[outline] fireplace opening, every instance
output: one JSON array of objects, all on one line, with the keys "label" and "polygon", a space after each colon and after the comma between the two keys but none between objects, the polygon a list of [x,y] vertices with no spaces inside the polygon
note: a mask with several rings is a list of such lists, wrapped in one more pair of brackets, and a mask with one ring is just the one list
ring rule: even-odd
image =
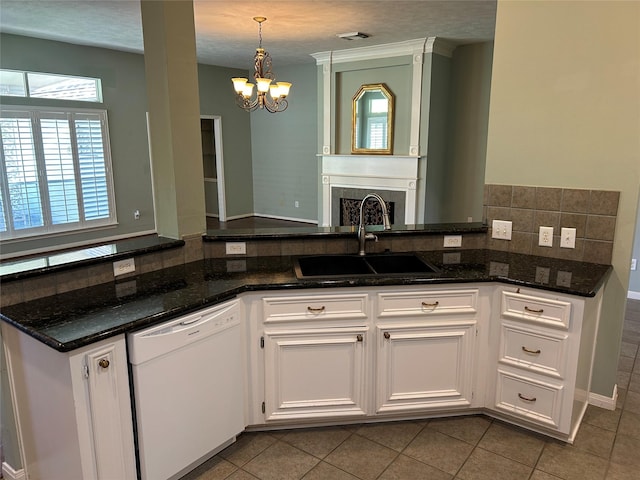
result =
[{"label": "fireplace opening", "polygon": [[[347,198],[340,198],[340,226],[358,226],[360,223],[360,207],[361,199]],[[383,215],[381,206],[377,200],[370,198],[365,203],[363,207],[363,215],[365,225],[383,225]],[[389,215],[391,224],[394,224],[395,202],[391,201],[385,201]]]}]

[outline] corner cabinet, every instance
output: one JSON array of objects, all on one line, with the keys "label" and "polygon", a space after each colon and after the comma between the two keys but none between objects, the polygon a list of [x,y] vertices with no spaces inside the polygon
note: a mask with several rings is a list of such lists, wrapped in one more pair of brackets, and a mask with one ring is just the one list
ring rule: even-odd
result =
[{"label": "corner cabinet", "polygon": [[487,400],[487,406],[493,414],[509,421],[572,443],[587,406],[602,293],[593,298],[574,297],[526,289],[501,287],[496,289],[491,327],[493,343],[491,350],[496,353],[492,358],[494,376]]},{"label": "corner cabinet", "polygon": [[136,471],[125,339],[122,335],[66,353],[59,352],[3,322],[2,333],[19,440],[22,448],[21,457],[29,479],[66,480],[74,478],[136,480]]}]

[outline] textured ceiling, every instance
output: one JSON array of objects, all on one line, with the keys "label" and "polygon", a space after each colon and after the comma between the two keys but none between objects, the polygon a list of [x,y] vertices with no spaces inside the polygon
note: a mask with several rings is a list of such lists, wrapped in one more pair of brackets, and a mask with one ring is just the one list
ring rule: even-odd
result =
[{"label": "textured ceiling", "polygon": [[[310,53],[382,44],[434,36],[446,39],[457,45],[492,40],[494,35],[496,0],[396,0],[298,0],[292,1],[194,0],[198,59],[201,63],[249,69],[258,40],[258,25],[251,18],[255,16],[265,16],[269,19],[263,25],[263,45],[274,57],[274,66],[313,63]],[[42,0],[0,0],[0,28],[2,32],[141,53],[143,49],[140,4],[138,0],[92,0],[74,1]],[[356,31],[370,35],[368,39],[350,41],[337,38],[336,34]]]}]

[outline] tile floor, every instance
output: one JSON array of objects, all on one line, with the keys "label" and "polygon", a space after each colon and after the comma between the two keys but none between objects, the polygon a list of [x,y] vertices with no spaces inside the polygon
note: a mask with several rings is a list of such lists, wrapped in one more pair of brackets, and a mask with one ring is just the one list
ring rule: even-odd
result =
[{"label": "tile floor", "polygon": [[482,416],[475,416],[417,421],[242,434],[235,443],[187,475],[181,480],[295,480],[408,480],[429,479],[493,480],[622,479],[640,479],[640,329],[640,301],[628,300],[618,375],[619,398],[617,410],[612,411],[590,406],[573,446]]}]

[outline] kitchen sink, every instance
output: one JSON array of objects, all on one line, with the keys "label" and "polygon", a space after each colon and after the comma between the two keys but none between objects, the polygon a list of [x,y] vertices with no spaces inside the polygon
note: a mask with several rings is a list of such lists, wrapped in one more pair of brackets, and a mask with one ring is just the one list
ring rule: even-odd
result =
[{"label": "kitchen sink", "polygon": [[435,273],[440,271],[435,267],[414,254],[373,254],[364,256],[354,255],[318,255],[295,258],[294,265],[297,278],[334,277],[354,277],[384,275],[401,275]]}]

